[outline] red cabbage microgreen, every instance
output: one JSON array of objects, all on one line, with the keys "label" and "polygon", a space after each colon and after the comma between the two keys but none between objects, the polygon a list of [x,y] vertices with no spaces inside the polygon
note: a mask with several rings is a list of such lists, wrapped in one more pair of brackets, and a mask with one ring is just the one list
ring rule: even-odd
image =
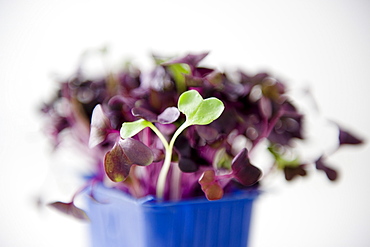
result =
[{"label": "red cabbage microgreen", "polygon": [[234,159],[232,162],[232,171],[234,176],[239,182],[245,186],[250,186],[256,183],[260,178],[262,174],[260,169],[252,165],[249,160],[248,156],[248,152],[246,148],[243,148],[239,153]]},{"label": "red cabbage microgreen", "polygon": [[214,170],[206,170],[202,175],[199,180],[200,185],[208,200],[217,200],[222,198],[224,193],[223,190],[222,186],[218,183]]},{"label": "red cabbage microgreen", "polygon": [[316,168],[325,172],[329,180],[333,181],[336,180],[338,175],[336,171],[333,169],[327,166],[325,160],[323,156],[321,156],[317,161],[316,159],[315,165],[316,163]]},{"label": "red cabbage microgreen", "polygon": [[131,138],[127,138],[125,139],[120,139],[114,146],[112,150],[106,153],[104,161],[104,165],[106,173],[111,180],[115,182],[120,182],[125,180],[128,176],[132,165],[146,166],[152,164],[154,156],[150,148],[149,149],[146,145],[139,141]]},{"label": "red cabbage microgreen", "polygon": [[65,202],[61,202],[57,201],[59,202],[53,202],[48,205],[66,214],[78,219],[88,221],[89,219],[89,218],[85,212],[81,209],[76,206],[75,206],[74,202],[64,203]]},{"label": "red cabbage microgreen", "polygon": [[[116,73],[110,73],[99,79],[93,79],[78,68],[76,74],[65,81],[60,82],[58,90],[54,98],[41,108],[48,121],[44,128],[57,148],[69,134],[85,155],[93,160],[92,174],[87,174],[84,189],[96,183],[103,183],[108,186],[113,183],[106,183],[106,177],[113,181],[114,187],[137,198],[152,195],[164,200],[181,200],[205,195],[210,200],[215,200],[236,190],[258,190],[264,178],[271,172],[279,171],[283,173],[288,181],[307,175],[311,166],[326,174],[329,180],[337,180],[338,172],[330,164],[329,154],[343,146],[361,144],[362,140],[346,130],[334,124],[338,131],[335,141],[336,147],[313,147],[316,155],[306,156],[294,147],[307,142],[309,112],[299,109],[284,83],[266,73],[259,73],[252,75],[239,71],[231,73],[222,72],[212,68],[199,66],[208,53],[186,55],[170,60],[154,57],[155,67],[149,71],[142,71],[132,65]],[[74,199],[82,190],[78,190],[70,202],[56,202],[51,206],[77,218],[84,218],[84,214],[75,206]],[[265,153],[271,166],[267,167],[252,158],[261,151]],[[94,199],[93,187],[90,196]],[[264,171],[263,178],[260,168]]]},{"label": "red cabbage microgreen", "polygon": [[[133,122],[127,122],[123,123],[120,132],[121,138],[125,139],[133,136],[137,134],[146,127],[152,129],[162,142],[165,150],[165,159],[158,178],[156,193],[158,199],[163,199],[165,186],[167,175],[171,165],[172,153],[176,139],[186,128],[192,125],[205,125],[209,124],[220,116],[224,109],[223,103],[218,99],[213,97],[205,99],[195,90],[190,90],[181,94],[178,101],[178,110],[186,116],[185,122],[177,128],[169,143],[167,141],[163,135],[153,123],[145,119],[141,119]],[[109,155],[109,160],[105,159],[105,163],[109,162],[109,169],[107,172],[107,165],[105,165],[107,174],[114,173],[117,168],[119,174],[124,174],[119,178],[124,178],[128,176],[129,167],[134,163],[130,163],[123,157],[120,156],[125,152],[120,150],[112,155]],[[162,123],[171,123],[177,120],[178,116],[176,108],[172,107],[167,109],[159,116],[167,116],[163,119],[170,118],[173,121],[162,121]],[[145,116],[152,115],[141,109],[141,114],[135,114],[145,118]],[[127,153],[134,152],[138,152],[133,145],[130,147],[134,149],[127,149]],[[115,162],[121,164],[119,165],[111,164]]]}]

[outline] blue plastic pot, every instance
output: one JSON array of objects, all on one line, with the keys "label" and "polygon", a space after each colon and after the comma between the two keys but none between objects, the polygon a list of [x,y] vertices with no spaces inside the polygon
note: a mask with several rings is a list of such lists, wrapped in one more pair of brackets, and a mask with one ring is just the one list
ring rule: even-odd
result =
[{"label": "blue plastic pot", "polygon": [[232,195],[226,195],[222,200],[210,201],[204,198],[175,202],[156,202],[153,197],[138,199],[133,198],[120,191],[99,185],[94,187],[94,196],[99,202],[89,199],[87,212],[91,222],[91,246],[96,247],[199,247],[247,247],[251,216],[252,206],[254,200],[258,194],[257,192],[238,192]]}]

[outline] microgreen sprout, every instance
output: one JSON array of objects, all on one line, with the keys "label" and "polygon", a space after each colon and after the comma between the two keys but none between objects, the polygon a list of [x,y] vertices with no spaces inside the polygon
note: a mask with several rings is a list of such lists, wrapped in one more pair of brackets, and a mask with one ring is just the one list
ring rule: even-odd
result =
[{"label": "microgreen sprout", "polygon": [[[163,135],[153,123],[147,120],[142,119],[132,122],[127,122],[123,123],[120,132],[121,137],[125,140],[137,134],[146,127],[149,127],[156,134],[163,144],[165,151],[165,159],[158,179],[156,192],[158,199],[163,199],[164,195],[164,189],[167,176],[171,163],[173,149],[177,137],[188,127],[192,125],[205,125],[209,124],[220,116],[224,110],[224,104],[218,99],[213,97],[205,99],[195,90],[190,90],[181,94],[178,101],[178,110],[186,116],[186,120],[178,128],[173,135],[169,143]],[[117,162],[124,165],[115,168],[123,175],[119,177],[120,179],[129,176],[127,171],[132,163],[125,161]],[[175,110],[171,107],[173,114],[177,115]],[[130,151],[138,151],[130,149]],[[108,155],[109,158],[112,155]],[[114,181],[118,181],[116,178]]]},{"label": "microgreen sprout", "polygon": [[[83,64],[69,80],[59,82],[59,87],[54,97],[43,105],[42,110],[46,118],[45,131],[52,139],[56,149],[68,137],[72,137],[73,142],[91,162],[92,169],[84,176],[87,180],[85,187],[89,187],[98,182],[108,186],[113,184],[106,181],[106,177],[115,182],[114,187],[136,198],[156,195],[158,199],[181,200],[205,195],[209,200],[216,200],[236,191],[259,189],[268,174],[279,172],[289,181],[310,175],[311,167],[324,174],[332,181],[337,179],[339,173],[328,161],[329,156],[343,146],[361,144],[363,140],[329,120],[326,121],[339,135],[324,139],[328,146],[316,145],[309,145],[313,139],[306,135],[311,129],[308,123],[313,114],[300,108],[298,103],[306,99],[295,99],[291,96],[286,84],[267,73],[248,74],[239,70],[231,73],[222,72],[213,68],[200,66],[207,53],[186,55],[182,57],[169,60],[154,56],[155,67],[148,71],[143,71],[130,64],[123,70],[95,79],[83,72]],[[68,214],[78,218],[84,218],[83,212],[75,209],[74,195],[71,202],[59,202],[50,205]],[[313,151],[311,155],[302,155],[303,150],[295,149],[305,143]],[[268,164],[262,164],[258,159],[250,160],[251,156],[258,157],[267,157]]]}]

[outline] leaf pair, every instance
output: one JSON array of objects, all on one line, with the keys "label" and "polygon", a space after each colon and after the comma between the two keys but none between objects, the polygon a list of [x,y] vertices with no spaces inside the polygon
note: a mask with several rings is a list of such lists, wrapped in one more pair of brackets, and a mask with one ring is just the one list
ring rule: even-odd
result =
[{"label": "leaf pair", "polygon": [[125,180],[128,176],[132,165],[136,165],[145,166],[150,165],[153,161],[154,156],[150,148],[141,142],[131,138],[123,139],[119,140],[114,146],[112,150],[108,152],[105,156],[104,164],[106,173],[111,180],[115,182],[120,182]]},{"label": "leaf pair", "polygon": [[[172,150],[176,139],[185,128],[192,125],[207,125],[219,117],[222,113],[224,109],[223,102],[215,98],[208,98],[204,100],[200,94],[195,90],[190,90],[181,94],[178,101],[178,108],[174,107],[167,108],[164,112],[157,116],[157,115],[143,108],[134,108],[132,112],[134,116],[142,117],[138,120],[133,122],[127,122],[123,123],[120,131],[120,135],[122,139],[117,142],[111,151],[106,154],[104,164],[106,173],[111,180],[118,182],[125,180],[129,174],[131,166],[135,164],[143,166],[150,165],[153,161],[153,153],[145,144],[129,137],[134,136],[147,127],[151,128],[163,143],[166,155],[158,180],[157,189],[157,196],[163,199],[164,188],[167,175],[170,166],[172,154]],[[171,123],[177,120],[180,114],[179,111],[186,115],[186,121],[175,131],[169,143],[160,131],[156,127],[152,122],[157,122],[165,124]]]},{"label": "leaf pair", "polygon": [[245,148],[233,159],[232,164],[232,169],[234,177],[238,181],[245,186],[250,186],[256,183],[260,178],[262,174],[261,170],[250,163],[248,156],[248,152],[246,148]]},{"label": "leaf pair", "polygon": [[201,186],[202,191],[205,193],[207,199],[210,200],[218,200],[222,198],[224,193],[222,188],[218,182],[216,178],[215,171],[213,170],[208,170],[204,172],[199,180],[199,183]]},{"label": "leaf pair", "polygon": [[169,124],[175,122],[178,118],[180,114],[180,113],[176,107],[169,107],[165,109],[162,113],[158,115],[142,107],[134,107],[131,112],[134,116],[142,118],[150,122],[155,123],[153,122],[158,122],[162,124]]},{"label": "leaf pair", "polygon": [[159,122],[165,124],[171,123],[177,120],[179,116],[179,111],[186,115],[185,127],[193,125],[207,125],[219,117],[224,109],[223,103],[219,99],[211,97],[204,100],[200,94],[195,90],[189,90],[180,95],[178,102],[178,111],[176,107],[170,107],[158,116],[148,110],[141,108],[136,108],[132,109],[133,115],[143,118],[133,122],[127,122],[123,123],[120,133],[122,138],[126,138],[134,136],[146,127],[152,127],[152,122]]},{"label": "leaf pair", "polygon": [[133,122],[127,122],[123,123],[121,128],[120,133],[121,138],[128,138],[133,136],[137,134],[146,127],[150,127],[153,131],[157,131],[157,130],[152,123],[158,122],[162,124],[169,124],[174,122],[179,118],[180,113],[176,107],[169,107],[164,110],[160,115],[156,115],[156,114],[144,108],[139,107],[131,109],[133,115],[142,118],[138,120]]},{"label": "leaf pair", "polygon": [[[225,176],[229,179],[234,178],[240,183],[245,186],[251,186],[258,182],[262,174],[261,170],[250,163],[248,156],[248,152],[246,148],[245,148],[233,159],[231,167],[232,169],[232,173]],[[206,170],[203,174],[199,180],[199,183],[208,200],[217,200],[222,198],[224,192],[222,187],[219,182],[219,180],[224,179],[222,175],[218,177],[215,174],[214,170]]]},{"label": "leaf pair", "polygon": [[222,102],[218,99],[213,97],[205,99],[203,99],[201,95],[195,90],[190,90],[183,93],[180,97],[178,103],[178,109],[186,115],[186,126],[195,125],[205,125],[209,124],[220,116],[224,110],[224,106]]}]

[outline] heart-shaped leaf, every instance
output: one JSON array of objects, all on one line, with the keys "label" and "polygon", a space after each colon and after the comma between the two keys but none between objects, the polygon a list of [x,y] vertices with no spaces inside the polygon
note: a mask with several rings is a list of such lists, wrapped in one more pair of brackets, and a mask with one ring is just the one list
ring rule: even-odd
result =
[{"label": "heart-shaped leaf", "polygon": [[209,124],[220,116],[224,109],[223,102],[216,98],[208,98],[204,100],[203,100],[197,110],[192,116],[191,121],[190,121],[192,125],[205,125]]},{"label": "heart-shaped leaf", "polygon": [[152,150],[147,146],[143,143],[139,141],[132,138],[126,138],[128,139],[121,140],[120,139],[119,144],[126,156],[130,161],[133,164],[141,166],[145,166],[149,165],[153,162],[153,158],[154,156]]},{"label": "heart-shaped leaf", "polygon": [[246,186],[250,186],[254,184],[258,181],[262,174],[261,170],[250,163],[248,156],[248,152],[246,148],[244,148],[234,159],[232,162],[232,168],[234,176],[240,183]]},{"label": "heart-shaped leaf", "polygon": [[146,166],[152,163],[154,158],[152,151],[146,145],[141,142],[131,138],[126,139],[122,140],[115,144],[111,151],[107,152],[104,159],[104,163],[105,171],[107,175],[111,180],[115,182],[119,182],[124,181],[128,177],[130,170],[131,166],[135,164],[142,166]]},{"label": "heart-shaped leaf", "polygon": [[206,125],[210,123],[219,117],[222,113],[224,109],[223,103],[218,99],[213,97],[203,100],[202,96],[195,90],[190,90],[183,93],[180,97],[178,103],[178,108],[181,112],[185,114],[187,118],[187,125]]},{"label": "heart-shaped leaf", "polygon": [[222,188],[216,179],[216,178],[214,170],[208,170],[204,172],[199,180],[199,184],[201,185],[201,188],[205,194],[208,200],[217,200],[222,198],[224,193]]},{"label": "heart-shaped leaf", "polygon": [[190,90],[181,94],[178,101],[178,107],[179,111],[186,115],[188,117],[192,116],[193,113],[196,112],[196,111],[203,100],[202,96],[195,90]]},{"label": "heart-shaped leaf", "polygon": [[284,171],[285,179],[288,181],[290,181],[294,179],[294,178],[298,176],[302,176],[302,177],[307,175],[307,173],[305,169],[304,170],[304,165],[300,165],[298,166],[286,166],[284,167]]},{"label": "heart-shaped leaf", "polygon": [[105,171],[107,175],[111,180],[115,182],[119,182],[123,181],[128,177],[130,170],[130,169],[133,164],[128,158],[125,154],[123,150],[117,142],[112,149],[106,153],[104,160],[104,165]]}]

